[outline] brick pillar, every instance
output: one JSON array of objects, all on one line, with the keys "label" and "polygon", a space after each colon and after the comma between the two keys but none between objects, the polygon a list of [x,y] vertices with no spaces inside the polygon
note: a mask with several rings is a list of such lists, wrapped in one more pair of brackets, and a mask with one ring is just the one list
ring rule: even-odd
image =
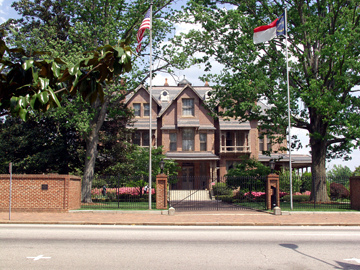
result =
[{"label": "brick pillar", "polygon": [[350,193],[351,209],[358,210],[360,210],[360,176],[353,176],[355,177],[350,177]]},{"label": "brick pillar", "polygon": [[267,176],[266,181],[266,192],[265,190],[266,196],[266,206],[268,210],[272,208],[271,196],[275,196],[275,200],[276,206],[280,206],[279,186],[279,176],[275,174],[271,174]]},{"label": "brick pillar", "polygon": [[163,174],[160,174],[156,176],[156,209],[167,209],[167,175]]}]

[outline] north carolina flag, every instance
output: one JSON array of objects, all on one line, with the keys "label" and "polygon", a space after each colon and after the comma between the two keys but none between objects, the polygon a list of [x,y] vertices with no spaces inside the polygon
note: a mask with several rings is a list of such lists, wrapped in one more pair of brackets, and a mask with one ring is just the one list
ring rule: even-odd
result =
[{"label": "north carolina flag", "polygon": [[148,29],[150,29],[150,16],[151,8],[149,8],[141,25],[137,33],[137,39],[138,45],[136,49],[136,52],[139,53],[141,49],[141,42],[143,38],[145,30]]},{"label": "north carolina flag", "polygon": [[255,44],[265,42],[270,40],[277,36],[286,34],[285,23],[285,14],[284,12],[281,16],[268,25],[260,26],[254,29],[254,31],[253,40]]}]

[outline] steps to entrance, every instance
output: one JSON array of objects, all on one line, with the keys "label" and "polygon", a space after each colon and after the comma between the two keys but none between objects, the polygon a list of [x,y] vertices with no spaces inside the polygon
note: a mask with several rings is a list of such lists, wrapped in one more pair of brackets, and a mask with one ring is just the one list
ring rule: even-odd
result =
[{"label": "steps to entrance", "polygon": [[206,190],[170,190],[169,192],[169,196],[171,201],[211,201],[210,195],[210,191]]}]

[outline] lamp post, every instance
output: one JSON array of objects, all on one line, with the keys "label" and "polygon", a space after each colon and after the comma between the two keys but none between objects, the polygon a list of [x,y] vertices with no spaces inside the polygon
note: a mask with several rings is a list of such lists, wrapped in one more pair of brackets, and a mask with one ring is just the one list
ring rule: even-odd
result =
[{"label": "lamp post", "polygon": [[161,159],[160,164],[160,168],[161,172],[159,173],[163,174],[164,167],[165,163],[163,159]]},{"label": "lamp post", "polygon": [[272,158],[269,163],[269,164],[271,171],[272,175],[274,172],[275,166],[275,162]]}]

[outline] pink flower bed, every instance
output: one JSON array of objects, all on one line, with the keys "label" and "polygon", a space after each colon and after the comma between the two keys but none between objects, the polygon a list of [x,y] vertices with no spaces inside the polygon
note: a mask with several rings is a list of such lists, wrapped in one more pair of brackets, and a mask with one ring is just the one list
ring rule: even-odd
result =
[{"label": "pink flower bed", "polygon": [[[255,197],[259,197],[266,194],[264,193],[266,192],[259,192],[253,191],[252,190],[251,195]],[[251,193],[249,192],[248,192],[243,195],[247,196]]]},{"label": "pink flower bed", "polygon": [[[139,196],[140,194],[140,188],[136,187],[123,187],[118,189],[114,188],[108,188],[106,189],[106,193],[113,193],[118,195],[125,194],[135,196]],[[92,195],[95,196],[102,196],[102,188],[93,188],[91,192]],[[152,189],[152,194],[155,194],[155,189]],[[142,189],[142,194],[144,194],[144,189]]]}]

